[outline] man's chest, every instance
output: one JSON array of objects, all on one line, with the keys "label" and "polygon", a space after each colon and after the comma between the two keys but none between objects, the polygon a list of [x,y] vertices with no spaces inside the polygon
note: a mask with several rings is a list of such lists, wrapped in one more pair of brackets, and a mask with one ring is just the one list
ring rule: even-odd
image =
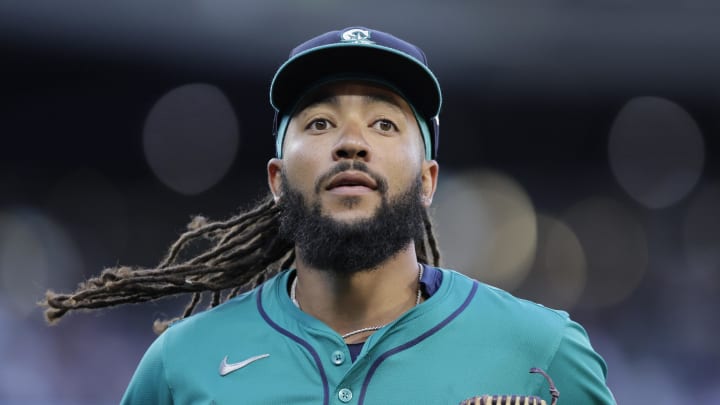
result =
[{"label": "man's chest", "polygon": [[519,358],[516,353],[505,353],[497,349],[476,347],[466,341],[459,341],[454,345],[435,340],[406,347],[380,345],[362,353],[353,363],[348,348],[340,345],[315,345],[307,347],[292,343],[259,345],[232,350],[215,350],[204,358],[186,359],[180,369],[175,366],[168,371],[175,403],[188,404],[363,404],[406,403],[421,404],[456,404],[469,397],[485,394],[496,395],[542,395],[538,391],[543,385],[537,376],[527,373],[531,367],[544,367],[530,358]]}]

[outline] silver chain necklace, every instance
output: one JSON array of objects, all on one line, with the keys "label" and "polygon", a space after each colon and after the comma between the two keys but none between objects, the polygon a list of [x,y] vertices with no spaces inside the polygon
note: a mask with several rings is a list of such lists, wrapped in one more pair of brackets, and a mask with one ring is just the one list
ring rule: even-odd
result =
[{"label": "silver chain necklace", "polygon": [[[352,331],[342,335],[341,338],[346,339],[354,335],[366,332],[378,330],[388,325],[390,323],[384,323],[386,324],[362,328],[357,330]],[[419,305],[421,300],[422,294],[420,283],[424,270],[423,265],[418,264],[419,269],[418,274],[418,286],[416,299],[415,306]],[[301,309],[299,303],[296,298],[297,276],[296,276],[293,281],[291,285],[290,296],[291,300],[297,308]]]}]

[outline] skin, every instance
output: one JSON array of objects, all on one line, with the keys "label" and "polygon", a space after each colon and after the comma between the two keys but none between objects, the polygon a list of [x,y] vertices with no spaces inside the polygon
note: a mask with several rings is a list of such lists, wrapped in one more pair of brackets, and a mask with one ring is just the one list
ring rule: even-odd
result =
[{"label": "skin", "polygon": [[[400,96],[385,88],[362,82],[340,82],[327,85],[305,99],[309,102],[294,115],[289,123],[283,147],[283,159],[272,158],[267,165],[269,187],[276,200],[281,199],[281,173],[284,169],[289,185],[301,192],[309,205],[319,200],[323,214],[341,222],[350,222],[373,216],[381,202],[380,191],[361,185],[349,185],[326,189],[332,181],[332,177],[316,188],[316,181],[342,160],[359,160],[366,164],[371,171],[387,181],[387,197],[391,199],[409,188],[414,180],[420,175],[422,186],[422,199],[426,208],[430,205],[436,189],[439,168],[436,161],[424,159],[424,146],[418,125],[410,107]],[[413,241],[409,241],[406,247],[371,271],[363,271],[343,276],[307,265],[303,260],[303,252],[296,250],[296,260],[298,281],[296,295],[302,310],[324,322],[340,334],[366,327],[390,322],[414,306],[418,287],[418,265]],[[349,343],[364,340],[369,334],[363,334],[347,339]],[[366,176],[361,172],[351,170],[341,175]]]}]

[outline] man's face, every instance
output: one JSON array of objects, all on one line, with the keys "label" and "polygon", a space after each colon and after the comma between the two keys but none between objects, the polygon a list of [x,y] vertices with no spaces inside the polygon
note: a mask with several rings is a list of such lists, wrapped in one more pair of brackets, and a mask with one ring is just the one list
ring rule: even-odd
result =
[{"label": "man's face", "polygon": [[[283,160],[272,159],[268,165],[270,187],[276,198],[282,198],[282,182],[287,181],[289,187],[298,191],[309,206],[319,206],[322,214],[337,221],[349,223],[371,218],[381,205],[383,197],[393,199],[410,189],[419,177],[421,185],[421,201],[428,207],[435,189],[438,169],[436,162],[424,160],[424,145],[414,114],[404,99],[386,88],[362,82],[337,82],[322,87],[305,96],[288,126],[283,148]],[[338,171],[339,165],[357,161],[367,170],[346,169]]]},{"label": "man's face", "polygon": [[430,204],[436,185],[438,167],[436,162],[424,160],[424,146],[415,117],[407,103],[394,93],[381,87],[353,82],[343,82],[325,86],[305,97],[288,125],[282,159],[272,159],[268,165],[270,187],[281,209],[280,234],[295,243],[299,256],[306,265],[340,274],[351,274],[358,271],[373,269],[414,241],[421,241],[424,231],[423,212]]}]

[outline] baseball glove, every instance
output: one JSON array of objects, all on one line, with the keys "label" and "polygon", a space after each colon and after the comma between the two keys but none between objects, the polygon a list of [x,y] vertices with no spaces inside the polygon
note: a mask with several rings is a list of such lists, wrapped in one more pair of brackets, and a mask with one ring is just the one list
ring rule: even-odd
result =
[{"label": "baseball glove", "polygon": [[[508,395],[484,395],[480,396],[476,396],[462,401],[459,405],[547,405],[546,401],[536,396]],[[549,375],[539,368],[531,368],[529,373],[537,373],[543,375],[548,382],[550,394],[552,398],[551,405],[556,405],[560,394]]]}]

